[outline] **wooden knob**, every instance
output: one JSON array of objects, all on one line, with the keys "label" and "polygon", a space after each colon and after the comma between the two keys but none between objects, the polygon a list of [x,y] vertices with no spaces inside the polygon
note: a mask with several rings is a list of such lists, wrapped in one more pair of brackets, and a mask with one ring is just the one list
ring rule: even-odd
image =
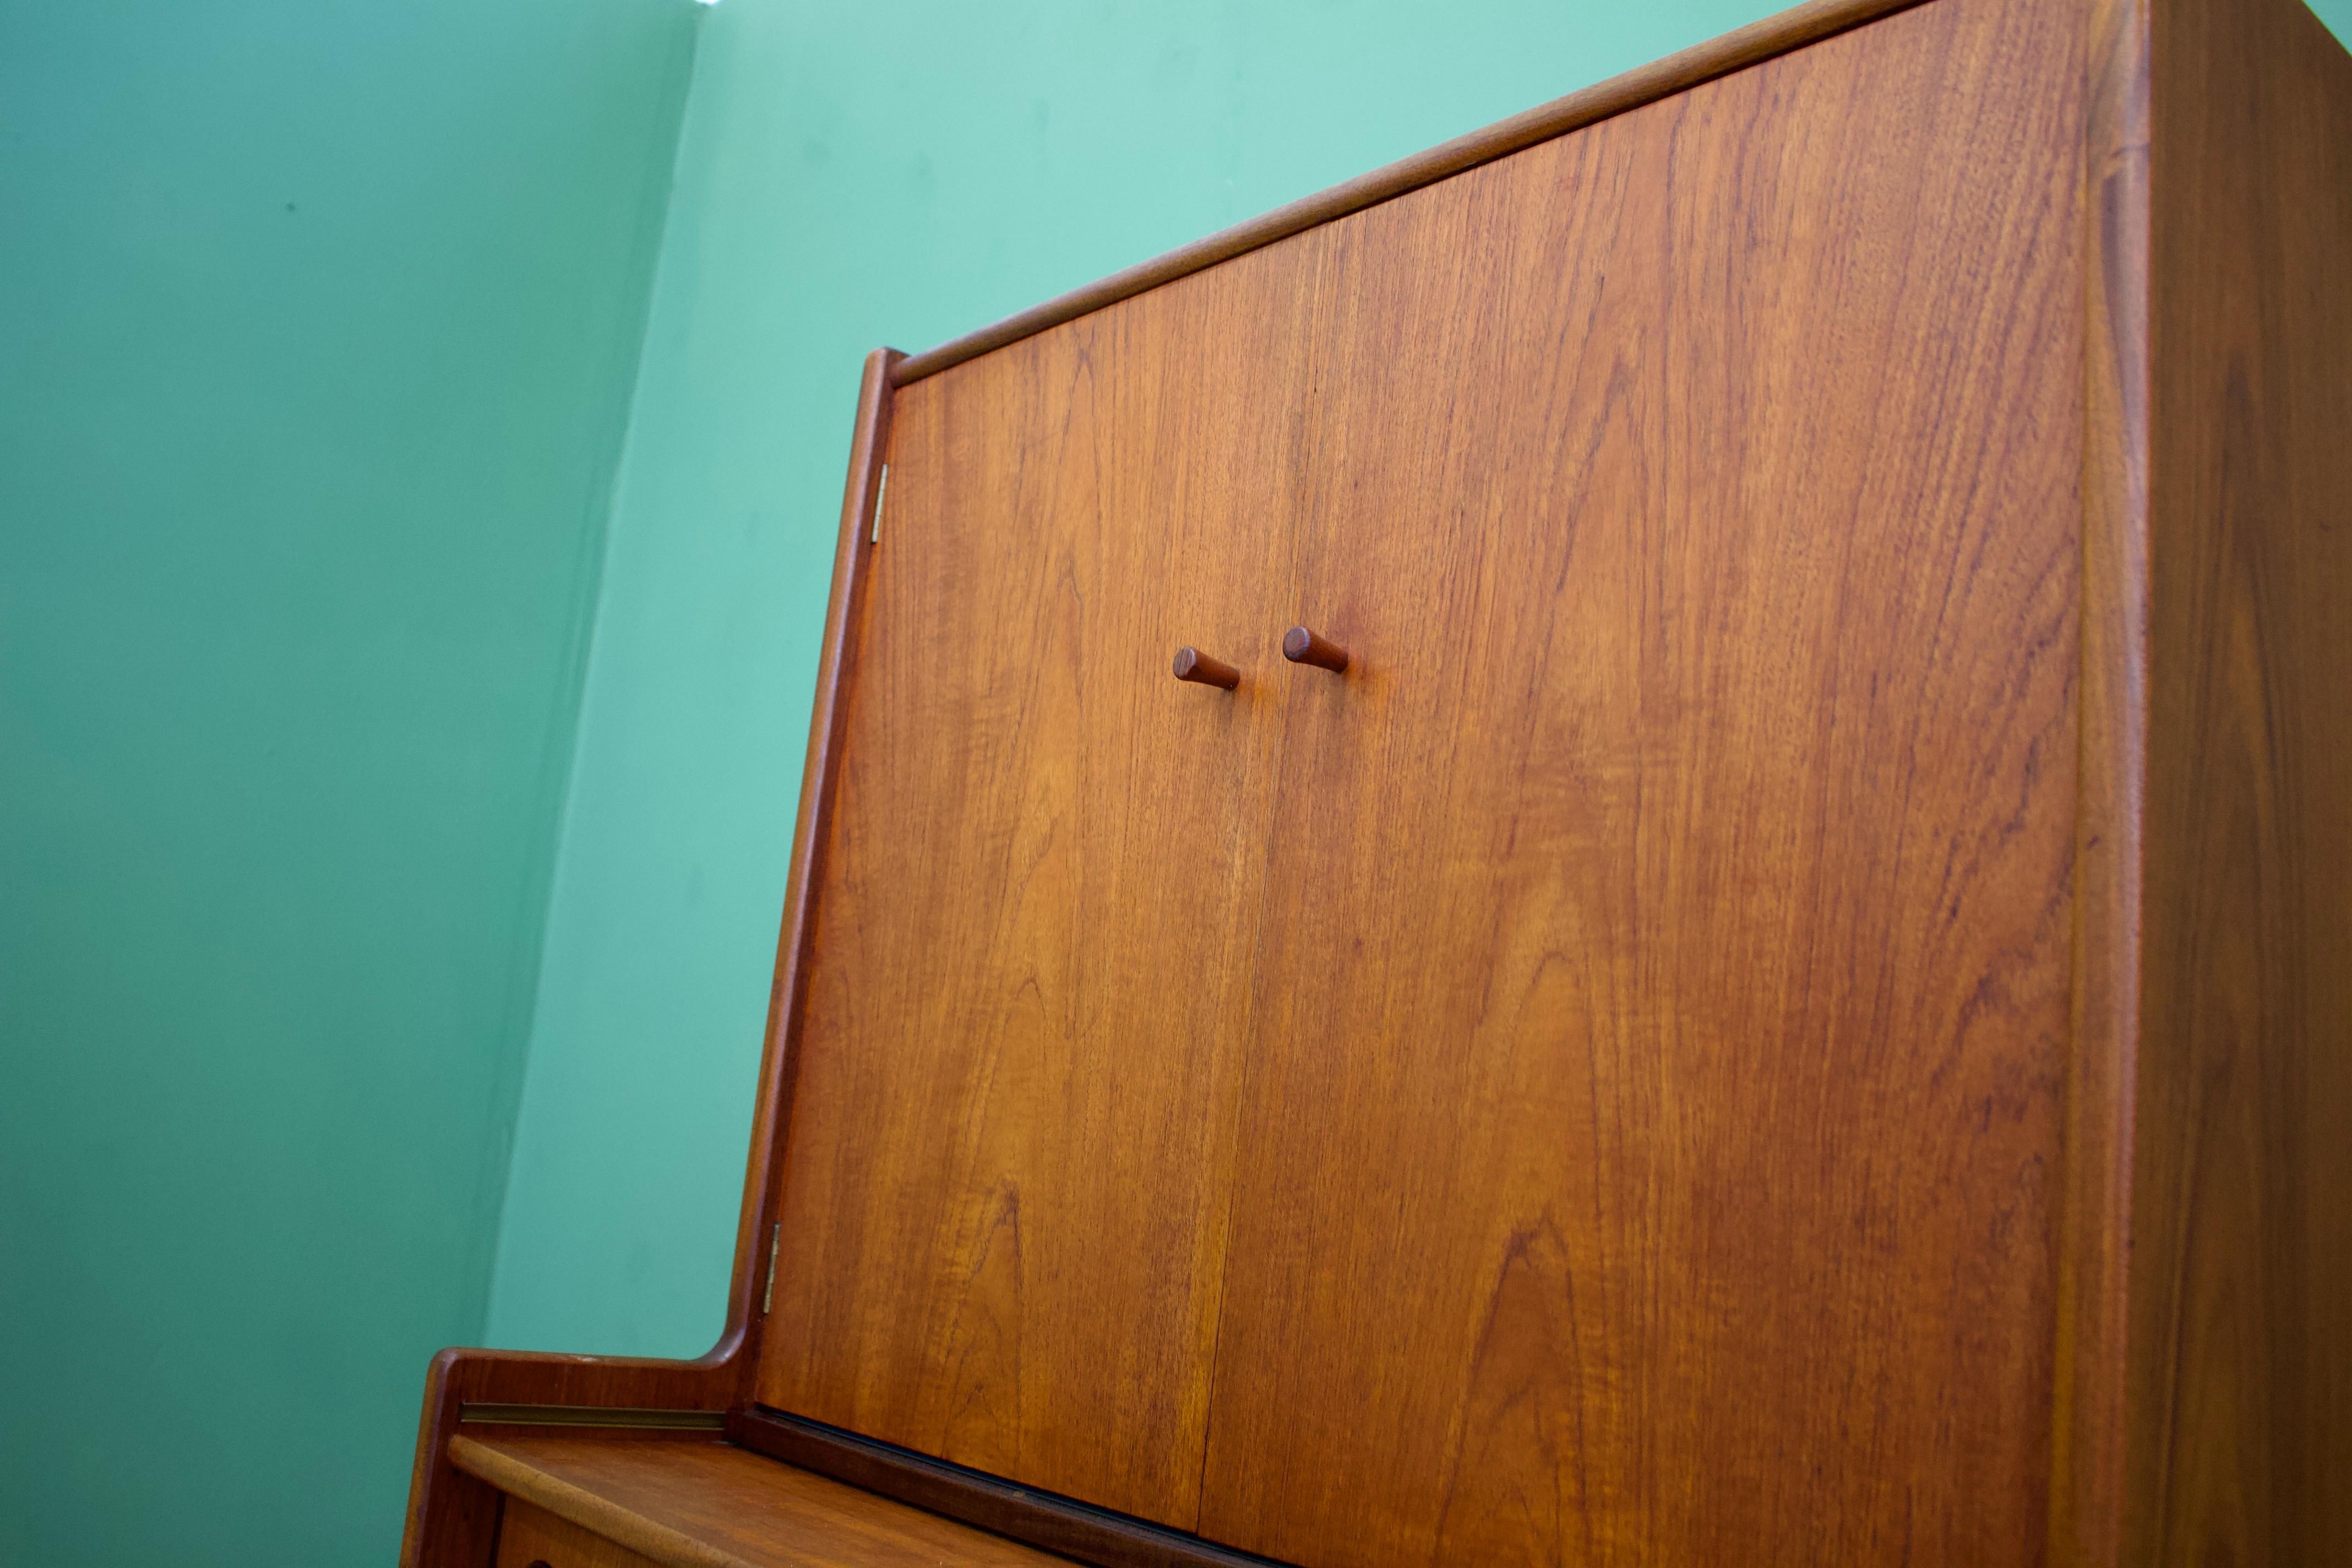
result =
[{"label": "wooden knob", "polygon": [[1237,669],[1191,647],[1183,647],[1177,651],[1173,663],[1173,673],[1179,680],[1213,685],[1228,690],[1237,688],[1241,677]]},{"label": "wooden knob", "polygon": [[1293,662],[1312,665],[1336,673],[1344,671],[1349,667],[1349,656],[1345,648],[1300,626],[1292,627],[1284,637],[1282,650],[1286,658]]}]

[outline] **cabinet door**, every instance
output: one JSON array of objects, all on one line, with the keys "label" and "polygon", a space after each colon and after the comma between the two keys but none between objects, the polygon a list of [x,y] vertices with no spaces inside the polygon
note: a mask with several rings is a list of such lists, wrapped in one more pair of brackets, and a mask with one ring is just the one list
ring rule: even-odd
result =
[{"label": "cabinet door", "polygon": [[2041,1560],[2053,1372],[2052,1220],[2067,1026],[2077,562],[2079,8],[2013,0],[1939,0],[1332,225],[1299,618],[1352,650],[1346,675],[1293,671],[1200,1526],[1208,1537],[1315,1568],[1439,1563],[2025,1563]]},{"label": "cabinet door", "polygon": [[[1195,1513],[1223,1250],[1238,1058],[1246,1044],[1274,745],[1281,730],[1265,710],[1281,626],[1269,577],[1287,571],[1307,305],[1295,250],[1192,278],[907,387],[898,395],[879,542],[849,645],[845,744],[815,915],[813,975],[786,1148],[779,1263],[758,1388],[769,1405],[1089,1501],[1190,1528]],[[1188,643],[1245,669],[1238,691],[1176,681],[1171,658]]]}]

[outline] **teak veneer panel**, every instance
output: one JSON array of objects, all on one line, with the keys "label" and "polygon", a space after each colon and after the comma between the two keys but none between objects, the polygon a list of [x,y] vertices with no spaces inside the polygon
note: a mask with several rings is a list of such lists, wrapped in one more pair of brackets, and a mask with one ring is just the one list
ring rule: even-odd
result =
[{"label": "teak veneer panel", "polygon": [[450,1456],[459,1468],[551,1515],[665,1568],[932,1568],[946,1563],[978,1568],[1057,1568],[1065,1560],[718,1441],[461,1435],[451,1440]]},{"label": "teak veneer panel", "polygon": [[[898,391],[885,513],[859,612],[845,632],[851,684],[826,879],[815,923],[782,1205],[782,1241],[757,1397],[790,1412],[1181,1529],[1194,1518],[1219,1294],[1238,1050],[1246,1039],[1279,682],[1284,581],[1306,380],[1308,282],[1297,252],[1268,251]],[[1171,656],[1188,644],[1241,668],[1235,691],[1174,680]]]},{"label": "teak veneer panel", "polygon": [[2352,1562],[2352,59],[2305,7],[2290,0],[2160,0],[2153,5],[2147,724],[2142,954],[2131,1229],[2125,1563],[2158,1568]]},{"label": "teak veneer panel", "polygon": [[1347,679],[1295,678],[1277,800],[1200,1532],[1312,1567],[1499,1562],[2026,1563],[2046,1531],[2053,1213],[2066,1047],[2076,734],[2080,322],[2077,13],[2031,0],[1942,0],[1328,226],[1298,617],[1350,648]]},{"label": "teak veneer panel", "polygon": [[[2045,1524],[2052,1209],[2065,1032],[2078,494],[2080,40],[2074,12],[2024,0],[1940,0],[1325,226],[899,389],[889,510],[853,649],[843,795],[817,931],[763,1403],[1307,1564],[1608,1549],[1631,1557],[1914,1541],[1933,1557],[2011,1553]],[[1346,678],[1274,664],[1273,639],[1303,618],[1357,651]],[[1182,642],[1244,664],[1239,701],[1171,681],[1163,661]],[[1773,1482],[1792,1453],[1823,1485]]]}]

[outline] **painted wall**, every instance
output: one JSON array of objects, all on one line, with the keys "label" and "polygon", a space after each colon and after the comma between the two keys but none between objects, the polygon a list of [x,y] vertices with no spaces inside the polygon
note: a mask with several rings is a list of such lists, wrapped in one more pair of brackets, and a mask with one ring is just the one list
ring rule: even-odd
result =
[{"label": "painted wall", "polygon": [[1083,0],[916,0],[884,7],[723,0],[703,30],[614,516],[555,888],[488,1333],[499,1345],[611,1352],[698,1354],[718,1334],[860,360],[877,343],[915,351],[1227,224],[1769,13],[1771,0],[1687,0],[1667,6],[1528,0],[1433,7],[1417,0],[1228,0],[1175,7]]},{"label": "painted wall", "polygon": [[424,1367],[435,1347],[479,1338],[586,626],[691,52],[696,9],[685,0],[81,0],[0,5],[0,1563],[34,1566],[386,1564],[395,1550]]}]

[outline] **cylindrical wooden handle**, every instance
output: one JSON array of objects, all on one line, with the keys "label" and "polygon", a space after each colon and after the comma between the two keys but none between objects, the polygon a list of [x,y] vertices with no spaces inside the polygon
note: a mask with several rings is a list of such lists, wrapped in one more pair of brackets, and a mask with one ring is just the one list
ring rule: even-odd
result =
[{"label": "cylindrical wooden handle", "polygon": [[1337,673],[1345,671],[1349,662],[1349,655],[1346,649],[1300,625],[1290,629],[1284,637],[1282,650],[1286,658],[1295,663],[1307,664]]},{"label": "cylindrical wooden handle", "polygon": [[1237,688],[1241,676],[1237,669],[1191,647],[1184,647],[1176,651],[1172,671],[1178,680],[1208,684],[1230,690]]}]

